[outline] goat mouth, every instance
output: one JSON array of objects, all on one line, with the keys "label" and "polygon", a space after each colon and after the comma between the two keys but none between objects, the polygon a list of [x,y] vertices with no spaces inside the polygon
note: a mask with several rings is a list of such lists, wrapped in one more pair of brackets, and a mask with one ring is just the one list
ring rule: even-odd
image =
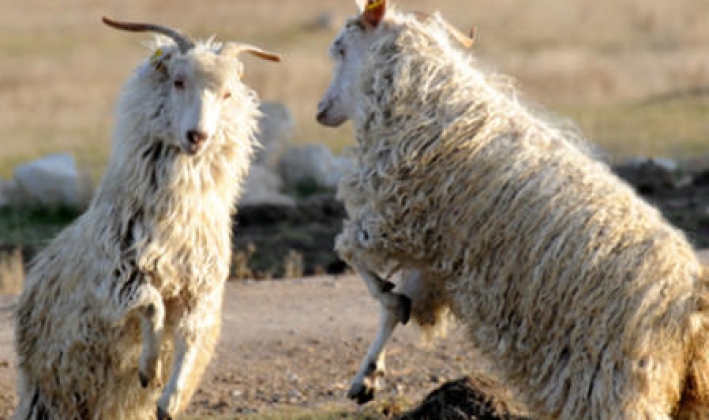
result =
[{"label": "goat mouth", "polygon": [[203,143],[187,143],[183,148],[184,152],[191,156],[194,156],[198,154],[203,148]]},{"label": "goat mouth", "polygon": [[316,116],[316,120],[319,124],[324,126],[333,128],[338,127],[348,120],[345,118],[334,118],[330,116],[326,109],[318,112]]}]

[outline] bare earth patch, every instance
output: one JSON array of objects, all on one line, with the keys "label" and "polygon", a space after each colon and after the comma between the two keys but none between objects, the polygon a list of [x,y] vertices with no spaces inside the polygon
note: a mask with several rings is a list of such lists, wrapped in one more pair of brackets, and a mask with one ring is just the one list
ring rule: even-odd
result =
[{"label": "bare earth patch", "polygon": [[[357,412],[357,406],[345,399],[345,392],[376,329],[379,306],[368,294],[361,280],[354,275],[291,280],[232,282],[227,285],[224,303],[222,338],[214,359],[200,389],[194,397],[189,412],[193,414],[239,416],[247,413],[262,412],[291,407],[311,408],[340,406]],[[443,382],[463,375],[471,370],[475,358],[462,342],[461,328],[452,328],[448,338],[430,348],[421,345],[416,328],[408,326],[397,331],[389,349],[387,383],[378,400],[399,397],[415,402]],[[9,418],[15,402],[16,365],[12,345],[12,324],[5,313],[0,324],[0,419]],[[0,307],[12,303],[12,297],[0,297]]]},{"label": "bare earth patch", "polygon": [[[375,331],[378,314],[378,304],[370,298],[361,280],[352,274],[343,276],[271,281],[230,282],[227,286],[224,304],[222,339],[210,368],[193,400],[188,413],[202,415],[224,415],[236,417],[249,413],[266,412],[292,407],[313,409],[339,407],[355,412],[359,409],[344,396],[349,383]],[[462,328],[452,327],[448,337],[429,348],[421,345],[416,328],[407,326],[396,331],[388,352],[386,388],[378,395],[378,401],[399,398],[414,403],[442,383],[482,369],[475,351],[464,343]],[[0,334],[0,419],[9,418],[15,403],[16,364],[12,344],[12,324],[7,313],[1,311]],[[13,296],[0,296],[0,308],[12,304]],[[709,261],[709,250],[699,253],[705,263]]]}]

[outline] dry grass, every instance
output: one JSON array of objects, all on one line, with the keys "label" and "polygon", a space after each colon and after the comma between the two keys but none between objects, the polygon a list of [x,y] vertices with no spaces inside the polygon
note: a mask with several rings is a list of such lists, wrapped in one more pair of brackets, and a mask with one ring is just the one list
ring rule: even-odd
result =
[{"label": "dry grass", "polygon": [[[12,250],[6,249],[0,249],[0,296],[6,294],[16,294],[21,291],[24,280],[24,266],[20,248],[16,248]],[[0,309],[0,316],[2,316],[2,309]]]},{"label": "dry grass", "polygon": [[[349,126],[334,131],[321,128],[312,120],[317,101],[329,82],[330,62],[325,52],[333,32],[308,30],[308,26],[322,12],[331,12],[338,20],[354,11],[354,1],[323,2],[312,0],[213,0],[208,3],[183,0],[129,0],[118,3],[101,0],[30,0],[19,2],[0,0],[0,128],[6,138],[0,151],[0,177],[9,177],[17,164],[48,152],[70,151],[95,174],[100,173],[109,151],[113,104],[121,83],[146,53],[140,43],[146,36],[117,33],[98,22],[103,13],[120,18],[156,21],[180,27],[199,38],[217,34],[220,39],[240,39],[282,52],[286,60],[280,65],[247,59],[247,81],[265,99],[282,101],[291,107],[298,122],[296,142],[325,142],[337,151],[352,140]],[[639,154],[683,155],[707,150],[706,100],[674,100],[671,105],[637,107],[632,104],[663,93],[709,86],[709,30],[709,2],[702,0],[539,0],[500,0],[493,2],[478,0],[401,0],[397,3],[404,9],[439,10],[459,27],[477,26],[480,37],[476,51],[481,61],[517,78],[527,96],[556,112],[574,117],[588,136],[616,155]]]}]

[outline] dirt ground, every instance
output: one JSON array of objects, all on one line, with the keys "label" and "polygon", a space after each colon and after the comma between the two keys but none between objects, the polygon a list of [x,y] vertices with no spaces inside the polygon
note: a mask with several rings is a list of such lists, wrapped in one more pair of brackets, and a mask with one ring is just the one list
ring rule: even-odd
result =
[{"label": "dirt ground", "polygon": [[[311,408],[340,406],[356,412],[357,407],[345,398],[346,389],[376,329],[378,311],[377,304],[369,296],[361,280],[354,275],[344,275],[301,279],[231,282],[227,285],[223,317],[223,333],[216,355],[188,412],[193,414],[238,416],[249,413],[266,412],[289,406]],[[389,347],[388,372],[385,389],[378,395],[378,400],[401,398],[414,403],[442,383],[482,368],[474,350],[464,343],[462,328],[451,327],[447,338],[430,347],[423,345],[415,327],[407,326],[397,330]],[[12,324],[4,313],[0,326],[0,419],[8,419],[15,401],[16,366],[12,346]],[[12,304],[13,296],[1,296],[0,308]],[[702,259],[709,264],[709,250],[699,252]]]},{"label": "dirt ground", "polygon": [[[195,414],[238,416],[242,414],[269,411],[290,406],[310,408],[341,406],[356,412],[357,407],[345,398],[346,389],[377,327],[378,306],[369,296],[361,280],[351,275],[290,280],[231,282],[226,287],[222,338],[215,357],[198,393],[194,396],[189,412]],[[379,394],[378,400],[396,397],[417,401],[444,381],[462,376],[472,368],[475,358],[462,342],[461,331],[452,328],[448,337],[430,349],[421,345],[416,327],[408,326],[396,331],[389,349],[388,367],[389,373],[385,390]],[[9,418],[15,402],[16,367],[12,345],[12,323],[5,315],[0,323],[0,419]],[[12,303],[12,296],[0,297],[0,307]]]}]

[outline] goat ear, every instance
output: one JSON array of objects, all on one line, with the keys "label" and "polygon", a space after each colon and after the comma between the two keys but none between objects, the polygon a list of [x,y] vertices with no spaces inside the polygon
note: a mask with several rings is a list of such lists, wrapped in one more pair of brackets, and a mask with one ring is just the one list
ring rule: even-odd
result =
[{"label": "goat ear", "polygon": [[162,73],[167,74],[167,70],[166,63],[172,58],[172,52],[166,51],[162,48],[156,48],[150,58],[150,63],[153,68],[158,71]]},{"label": "goat ear", "polygon": [[379,25],[385,13],[386,9],[386,0],[367,0],[365,6],[364,4],[364,9],[361,13],[360,18],[361,23],[368,27],[375,28]]},{"label": "goat ear", "polygon": [[246,52],[265,60],[277,62],[281,61],[280,55],[272,52],[266,51],[256,47],[250,45],[231,42],[224,45],[220,50],[220,55],[227,55],[237,57],[241,52]]},{"label": "goat ear", "polygon": [[367,0],[355,0],[358,12],[359,13],[361,14],[365,9],[367,2]]}]

